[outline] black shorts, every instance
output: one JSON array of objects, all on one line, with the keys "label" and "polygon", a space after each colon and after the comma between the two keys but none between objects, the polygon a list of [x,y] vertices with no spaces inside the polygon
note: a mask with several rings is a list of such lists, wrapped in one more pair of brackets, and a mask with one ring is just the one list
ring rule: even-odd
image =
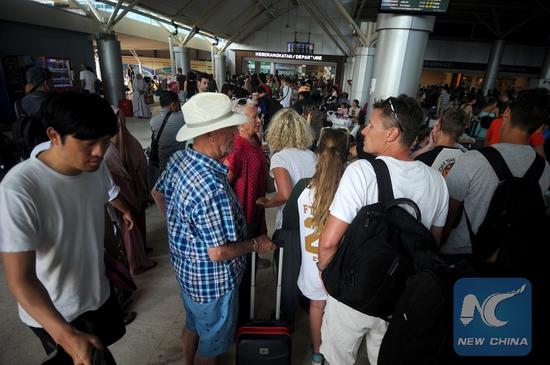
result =
[{"label": "black shorts", "polygon": [[[101,307],[96,310],[85,312],[69,323],[75,328],[85,333],[97,336],[105,348],[119,340],[124,335],[126,331],[123,318],[123,314],[115,295],[112,291],[109,298]],[[49,354],[57,348],[57,345],[51,336],[42,328],[30,327],[29,327],[39,338],[47,354]]]}]

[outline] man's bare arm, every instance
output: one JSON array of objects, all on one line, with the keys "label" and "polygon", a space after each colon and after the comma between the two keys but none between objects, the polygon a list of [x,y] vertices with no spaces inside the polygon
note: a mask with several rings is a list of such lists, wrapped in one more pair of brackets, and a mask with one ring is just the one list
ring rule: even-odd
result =
[{"label": "man's bare arm", "polygon": [[330,263],[340,244],[341,240],[349,225],[349,224],[331,215],[329,215],[326,226],[319,238],[319,260],[318,265],[320,269],[324,269]]},{"label": "man's bare arm", "polygon": [[70,325],[55,308],[46,289],[37,277],[35,268],[36,256],[35,250],[34,251],[2,253],[7,282],[11,291],[17,301],[29,315],[39,323],[53,339],[56,343],[60,344],[71,357],[76,364],[82,364],[91,365],[92,348],[102,349],[102,345],[97,337],[80,332]]},{"label": "man's bare arm", "polygon": [[[228,260],[245,255],[256,250],[258,253],[263,254],[273,250],[277,247],[274,244],[266,235],[256,237],[254,240],[249,240],[228,244],[224,244],[218,247],[208,248],[208,255],[212,261],[216,262]],[[257,247],[254,246],[257,241]]]}]

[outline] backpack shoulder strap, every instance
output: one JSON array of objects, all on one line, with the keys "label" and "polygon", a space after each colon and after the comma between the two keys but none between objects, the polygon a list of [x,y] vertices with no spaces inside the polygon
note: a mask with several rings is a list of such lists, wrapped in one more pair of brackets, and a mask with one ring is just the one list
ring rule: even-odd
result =
[{"label": "backpack shoulder strap", "polygon": [[498,177],[499,181],[502,181],[513,176],[504,159],[500,153],[493,147],[489,146],[489,147],[478,150],[487,160]]},{"label": "backpack shoulder strap", "polygon": [[160,140],[160,137],[167,122],[169,118],[172,113],[172,111],[168,111],[163,120],[163,121],[154,141],[155,144],[158,144]]},{"label": "backpack shoulder strap", "polygon": [[530,167],[525,174],[523,178],[528,180],[537,182],[538,184],[538,181],[542,175],[543,172],[545,167],[545,159],[537,153],[536,154],[535,159]]},{"label": "backpack shoulder strap", "polygon": [[391,179],[388,168],[384,161],[381,159],[374,159],[371,161],[377,179],[378,193],[378,199],[379,203],[383,203],[388,202],[394,199],[394,196],[392,186]]}]

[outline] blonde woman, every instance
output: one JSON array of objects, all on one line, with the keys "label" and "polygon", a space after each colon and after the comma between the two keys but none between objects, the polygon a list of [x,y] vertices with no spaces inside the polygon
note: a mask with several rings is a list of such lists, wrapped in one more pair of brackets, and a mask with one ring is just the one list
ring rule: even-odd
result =
[{"label": "blonde woman", "polygon": [[294,186],[300,179],[305,178],[312,177],[315,172],[316,158],[314,153],[308,149],[312,143],[312,134],[305,120],[302,116],[292,109],[284,108],[277,112],[271,119],[266,138],[271,151],[274,152],[270,164],[270,175],[275,180],[276,192],[274,196],[270,199],[263,197],[259,198],[256,203],[267,208],[277,207],[276,222],[276,229],[280,229],[282,225],[282,212]]},{"label": "blonde woman", "polygon": [[338,129],[324,128],[321,133],[319,147],[317,151],[317,168],[311,181],[298,198],[298,209],[300,225],[300,237],[302,252],[302,261],[298,281],[298,286],[303,294],[310,299],[309,315],[312,344],[312,353],[311,360],[313,365],[321,365],[325,359],[319,352],[321,341],[321,324],[327,296],[316,265],[318,258],[318,247],[320,232],[324,229],[329,212],[329,208],[331,204],[347,162],[349,136],[346,129]]}]

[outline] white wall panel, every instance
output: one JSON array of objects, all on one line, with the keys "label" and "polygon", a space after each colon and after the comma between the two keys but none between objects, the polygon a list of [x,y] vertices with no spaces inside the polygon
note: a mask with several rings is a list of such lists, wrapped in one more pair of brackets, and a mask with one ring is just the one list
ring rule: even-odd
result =
[{"label": "white wall panel", "polygon": [[527,66],[538,67],[542,66],[542,61],[547,51],[546,47],[537,47],[521,45],[505,45],[504,54],[502,60],[502,64],[509,65]]}]

